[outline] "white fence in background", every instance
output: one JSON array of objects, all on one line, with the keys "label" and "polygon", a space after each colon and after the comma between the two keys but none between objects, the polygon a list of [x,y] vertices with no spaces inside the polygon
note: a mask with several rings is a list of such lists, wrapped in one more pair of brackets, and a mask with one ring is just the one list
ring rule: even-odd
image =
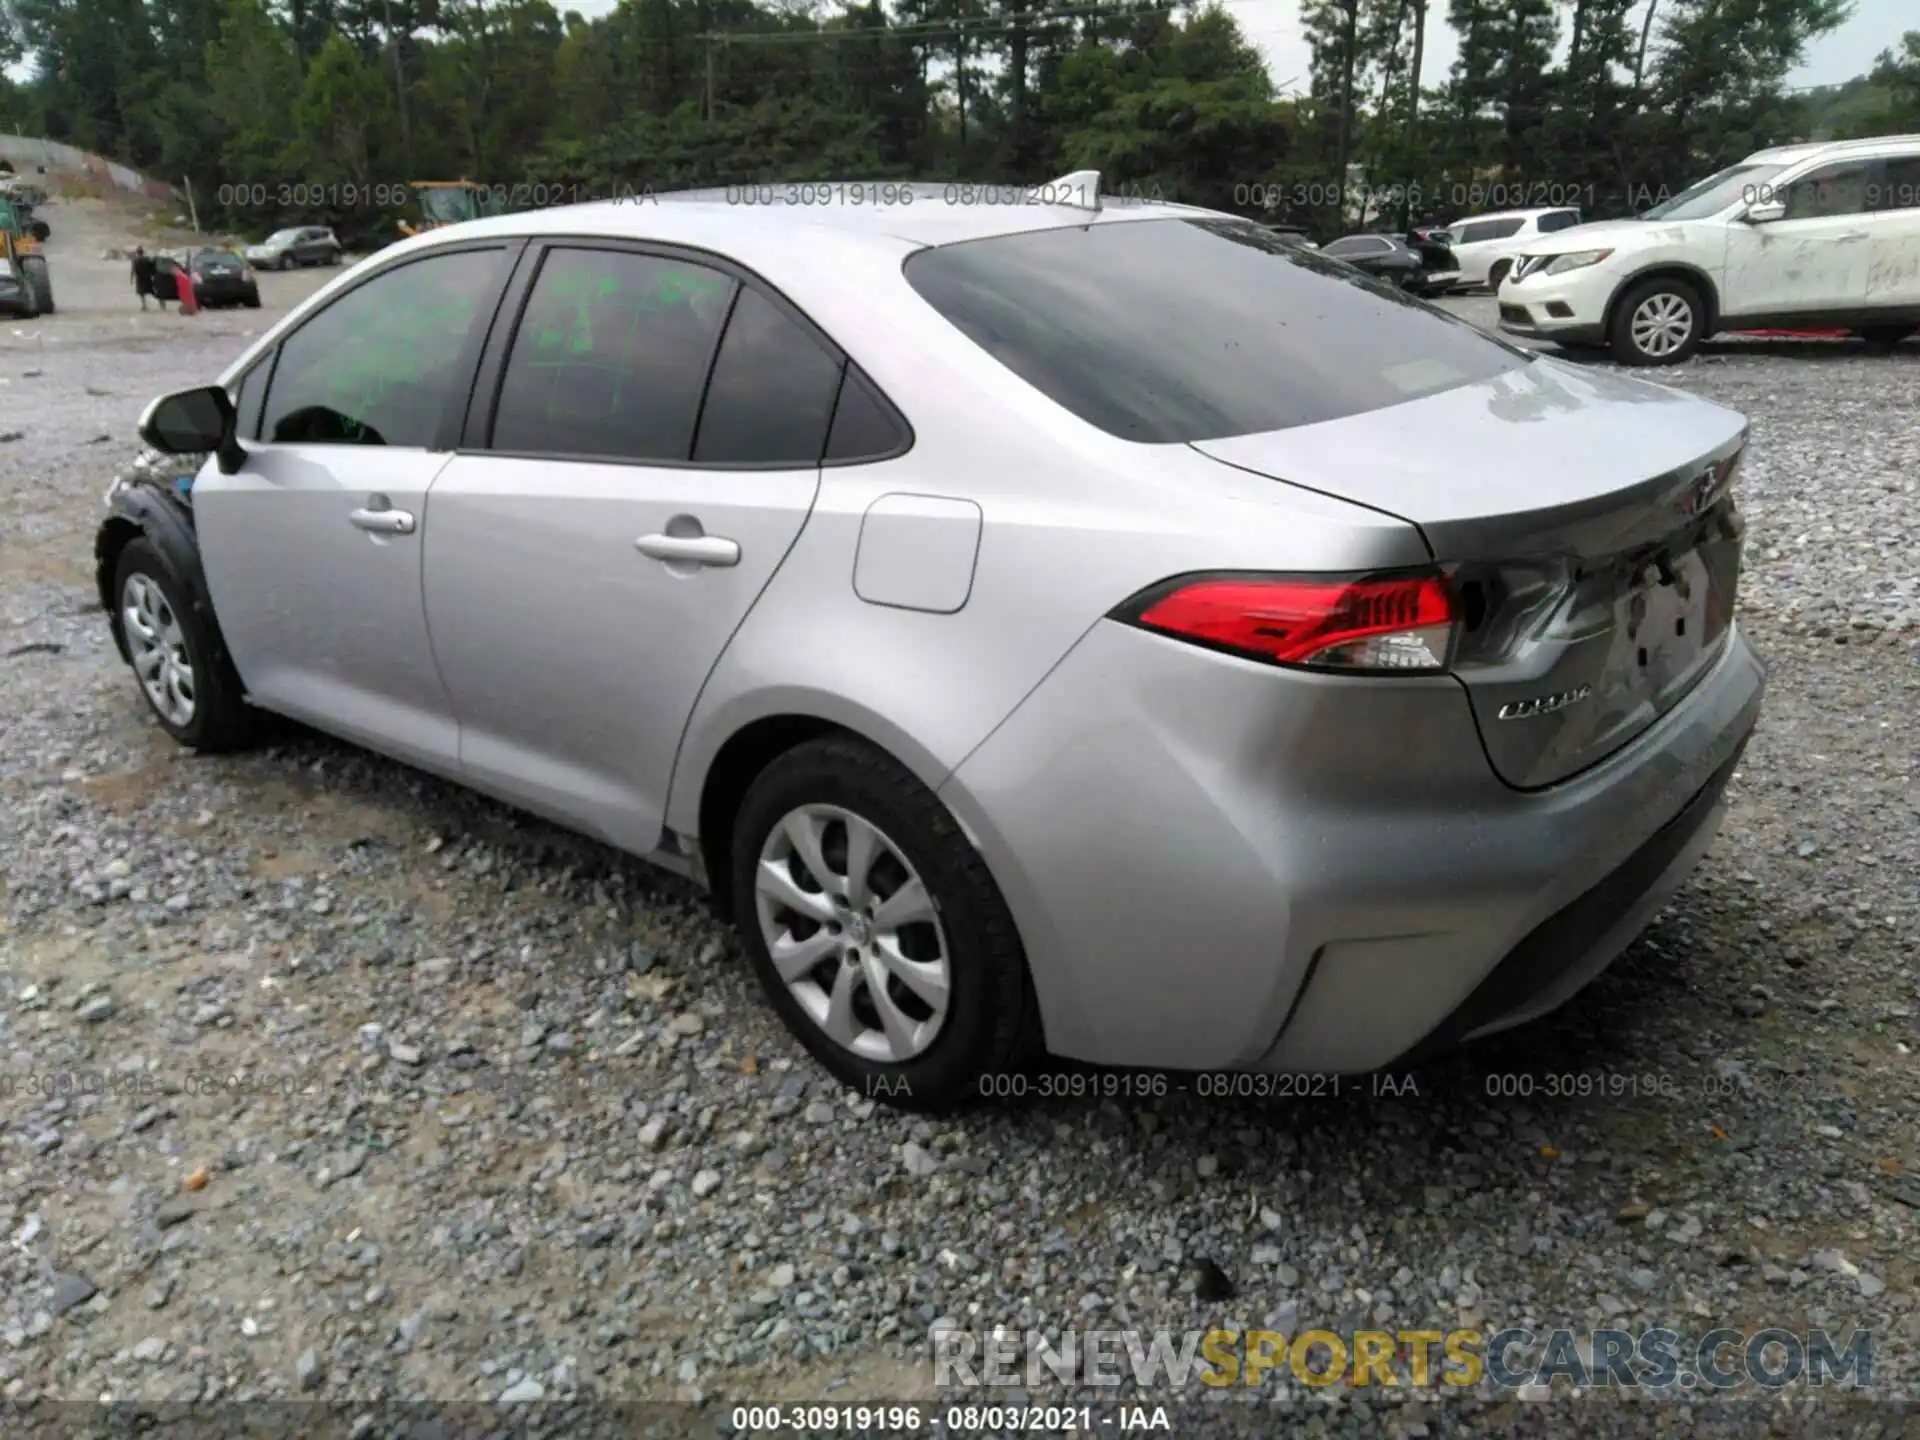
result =
[{"label": "white fence in background", "polygon": [[0,134],[0,157],[10,161],[19,172],[31,176],[35,168],[43,166],[50,170],[78,171],[106,180],[126,191],[159,200],[175,200],[180,197],[174,187],[148,178],[131,169],[75,147],[41,138]]}]

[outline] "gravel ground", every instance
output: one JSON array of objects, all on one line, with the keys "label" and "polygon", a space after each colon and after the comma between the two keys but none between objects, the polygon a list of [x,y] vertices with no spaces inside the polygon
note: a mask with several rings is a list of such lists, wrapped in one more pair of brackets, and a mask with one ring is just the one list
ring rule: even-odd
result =
[{"label": "gravel ground", "polygon": [[[0,1393],[12,1402],[73,1400],[369,1402],[682,1401],[653,1418],[716,1434],[737,1402],[817,1398],[933,1401],[929,1328],[1473,1327],[1868,1328],[1879,1394],[1909,1394],[1919,1342],[1919,826],[1914,717],[1920,710],[1920,351],[1875,359],[1847,345],[1718,346],[1667,379],[1749,413],[1755,439],[1741,483],[1752,528],[1742,616],[1774,669],[1768,710],[1732,790],[1732,818],[1697,877],[1634,948],[1568,1012],[1398,1078],[1314,1100],[1025,1100],[930,1122],[837,1091],[763,1007],[732,937],[692,890],[619,855],[340,744],[303,734],[242,758],[193,759],[152,724],[96,610],[89,550],[101,492],[151,394],[207,377],[313,280],[267,276],[267,309],[193,318],[139,314],[119,264],[100,261],[111,213],[52,206],[59,316],[0,329],[0,1035],[6,1055],[0,1135]],[[1920,1433],[1892,1402],[1811,1418],[1779,1401],[1683,1406],[1267,1387],[1290,1411],[1232,1414],[1253,1434]],[[1177,1433],[1225,1432],[1228,1411],[1168,1410]],[[1032,1398],[1111,1404],[1112,1393],[1047,1384]]]}]

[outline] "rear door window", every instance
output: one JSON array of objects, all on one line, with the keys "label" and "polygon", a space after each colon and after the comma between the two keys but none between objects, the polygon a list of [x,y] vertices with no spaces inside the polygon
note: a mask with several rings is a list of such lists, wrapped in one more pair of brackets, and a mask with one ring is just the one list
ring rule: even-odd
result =
[{"label": "rear door window", "polygon": [[835,409],[824,458],[828,464],[847,464],[889,458],[909,448],[913,436],[905,420],[856,365],[848,361]]},{"label": "rear door window", "polygon": [[1525,223],[1521,216],[1503,219],[1480,221],[1467,224],[1458,228],[1456,243],[1464,245],[1509,238],[1518,233]]},{"label": "rear door window", "polygon": [[1920,153],[1887,157],[1880,180],[1871,186],[1870,203],[1872,208],[1879,211],[1920,209]]},{"label": "rear door window", "polygon": [[1551,213],[1540,217],[1537,228],[1540,233],[1546,234],[1573,227],[1580,223],[1579,212],[1570,210]]},{"label": "rear door window", "polygon": [[559,247],[547,251],[509,350],[493,422],[491,449],[511,453],[620,459],[637,462],[687,463],[692,455],[701,399],[736,288],[731,276],[686,260],[613,249]]},{"label": "rear door window", "polygon": [[821,461],[841,379],[842,361],[766,295],[748,286],[742,289],[728,321],[700,418],[692,458],[698,464],[808,467]]},{"label": "rear door window", "polygon": [[990,237],[921,250],[907,261],[903,273],[923,299],[1014,373],[1073,414],[1119,438],[1149,443],[1190,442],[1305,425],[1383,408],[1522,368],[1529,355],[1318,252],[1293,247],[1251,222],[1217,219],[1156,219],[1111,222]]}]

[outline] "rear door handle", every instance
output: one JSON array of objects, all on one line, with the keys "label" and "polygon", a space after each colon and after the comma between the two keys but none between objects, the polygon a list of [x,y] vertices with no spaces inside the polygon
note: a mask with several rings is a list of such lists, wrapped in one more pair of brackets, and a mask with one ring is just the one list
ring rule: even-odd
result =
[{"label": "rear door handle", "polygon": [[666,562],[721,567],[729,567],[739,564],[740,548],[736,541],[717,536],[674,536],[656,533],[640,537],[635,543],[636,549],[648,557]]},{"label": "rear door handle", "polygon": [[392,535],[413,534],[415,527],[415,517],[411,513],[395,509],[377,509],[361,508],[350,512],[349,519],[354,526],[370,533]]}]

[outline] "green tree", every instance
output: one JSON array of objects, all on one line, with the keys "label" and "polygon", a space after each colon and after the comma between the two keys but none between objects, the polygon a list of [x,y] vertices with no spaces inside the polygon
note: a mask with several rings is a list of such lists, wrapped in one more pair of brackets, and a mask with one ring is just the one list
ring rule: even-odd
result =
[{"label": "green tree", "polygon": [[1274,175],[1287,156],[1292,137],[1286,108],[1275,103],[1265,66],[1230,14],[1212,6],[1166,26],[1161,42],[1149,49],[1115,50],[1103,44],[1084,44],[1061,68],[1062,105],[1047,112],[1061,127],[1061,168],[1097,168],[1106,184],[1180,202],[1230,209],[1248,209],[1244,198]]},{"label": "green tree", "polygon": [[1645,113],[1636,118],[1632,153],[1643,158],[1635,183],[1646,187],[1682,185],[1757,148],[1792,136],[1798,113],[1783,92],[1784,77],[1801,59],[1810,40],[1839,26],[1851,9],[1851,0],[1665,0]]},{"label": "green tree", "polygon": [[229,0],[219,33],[207,56],[208,114],[221,130],[222,183],[238,186],[266,186],[274,189],[300,179],[293,167],[288,118],[289,104],[302,91],[299,65],[290,37],[259,0]]},{"label": "green tree", "polygon": [[1881,53],[1871,77],[1872,84],[1884,97],[1874,112],[1867,128],[1859,133],[1908,133],[1920,131],[1920,30],[1905,32],[1898,52],[1890,50]]},{"label": "green tree", "polygon": [[331,32],[311,63],[292,112],[294,170],[308,185],[371,187],[378,177],[376,162],[393,127],[394,98],[375,67],[342,33]]}]

